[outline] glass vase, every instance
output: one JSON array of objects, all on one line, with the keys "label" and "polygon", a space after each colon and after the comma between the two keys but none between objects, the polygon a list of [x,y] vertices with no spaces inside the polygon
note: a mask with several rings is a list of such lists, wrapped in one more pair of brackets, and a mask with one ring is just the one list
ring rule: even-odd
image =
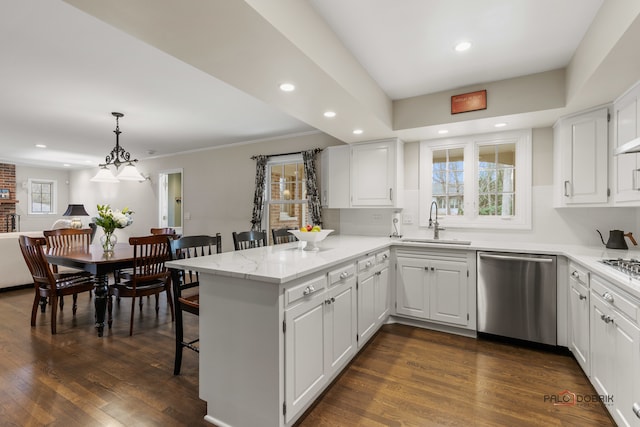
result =
[{"label": "glass vase", "polygon": [[100,241],[104,252],[108,254],[112,254],[115,246],[117,242],[117,237],[113,231],[104,231],[104,234],[100,237]]}]

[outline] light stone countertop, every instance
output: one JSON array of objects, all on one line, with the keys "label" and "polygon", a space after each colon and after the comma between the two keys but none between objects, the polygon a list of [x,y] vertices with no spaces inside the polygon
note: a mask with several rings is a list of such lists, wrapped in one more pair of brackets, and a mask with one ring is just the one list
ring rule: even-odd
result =
[{"label": "light stone countertop", "polygon": [[322,271],[368,254],[391,247],[418,248],[434,250],[442,249],[466,251],[487,251],[546,254],[564,256],[570,260],[579,263],[593,273],[601,276],[640,299],[640,281],[599,262],[602,259],[632,258],[640,259],[640,249],[616,250],[607,249],[603,246],[591,247],[572,245],[487,241],[472,241],[469,245],[434,243],[416,243],[402,241],[409,238],[399,239],[379,237],[348,235],[333,235],[319,243],[320,251],[303,251],[304,242],[299,242],[223,253],[210,256],[168,262],[166,266],[184,268],[209,274],[240,278],[276,284],[282,284],[318,271]]}]

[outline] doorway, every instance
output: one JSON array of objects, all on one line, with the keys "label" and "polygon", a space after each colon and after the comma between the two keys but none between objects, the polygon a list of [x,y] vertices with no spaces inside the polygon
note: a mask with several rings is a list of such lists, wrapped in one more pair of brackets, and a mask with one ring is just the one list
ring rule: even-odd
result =
[{"label": "doorway", "polygon": [[159,227],[170,227],[176,229],[177,233],[182,234],[183,220],[183,199],[182,201],[183,190],[182,169],[173,169],[159,172]]}]

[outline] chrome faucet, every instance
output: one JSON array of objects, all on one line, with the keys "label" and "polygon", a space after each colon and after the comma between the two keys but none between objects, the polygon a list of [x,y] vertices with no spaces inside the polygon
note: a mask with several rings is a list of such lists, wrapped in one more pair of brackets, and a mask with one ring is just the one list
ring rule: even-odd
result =
[{"label": "chrome faucet", "polygon": [[[439,232],[440,230],[444,230],[444,228],[439,227],[438,219],[437,217],[437,213],[438,207],[436,201],[432,201],[430,208],[430,212],[429,223],[428,228],[434,228],[434,235],[433,239],[438,241],[439,237]],[[435,221],[432,220],[432,216],[434,205],[435,207]]]}]

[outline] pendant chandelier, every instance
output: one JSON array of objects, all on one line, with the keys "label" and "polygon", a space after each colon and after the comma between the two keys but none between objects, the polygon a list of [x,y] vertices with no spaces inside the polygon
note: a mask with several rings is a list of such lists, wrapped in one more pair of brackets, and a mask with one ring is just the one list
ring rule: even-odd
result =
[{"label": "pendant chandelier", "polygon": [[[119,119],[125,115],[116,111],[111,113],[116,119],[116,127],[114,131],[116,135],[116,145],[106,157],[105,163],[99,165],[100,168],[98,172],[90,181],[95,182],[108,182],[131,181],[145,181],[146,178],[139,173],[134,164],[139,160],[131,159],[130,153],[124,150],[119,143],[119,136],[121,132],[119,129]],[[112,171],[107,167],[112,165],[116,167],[116,172],[124,164],[123,168],[115,177]]]}]

